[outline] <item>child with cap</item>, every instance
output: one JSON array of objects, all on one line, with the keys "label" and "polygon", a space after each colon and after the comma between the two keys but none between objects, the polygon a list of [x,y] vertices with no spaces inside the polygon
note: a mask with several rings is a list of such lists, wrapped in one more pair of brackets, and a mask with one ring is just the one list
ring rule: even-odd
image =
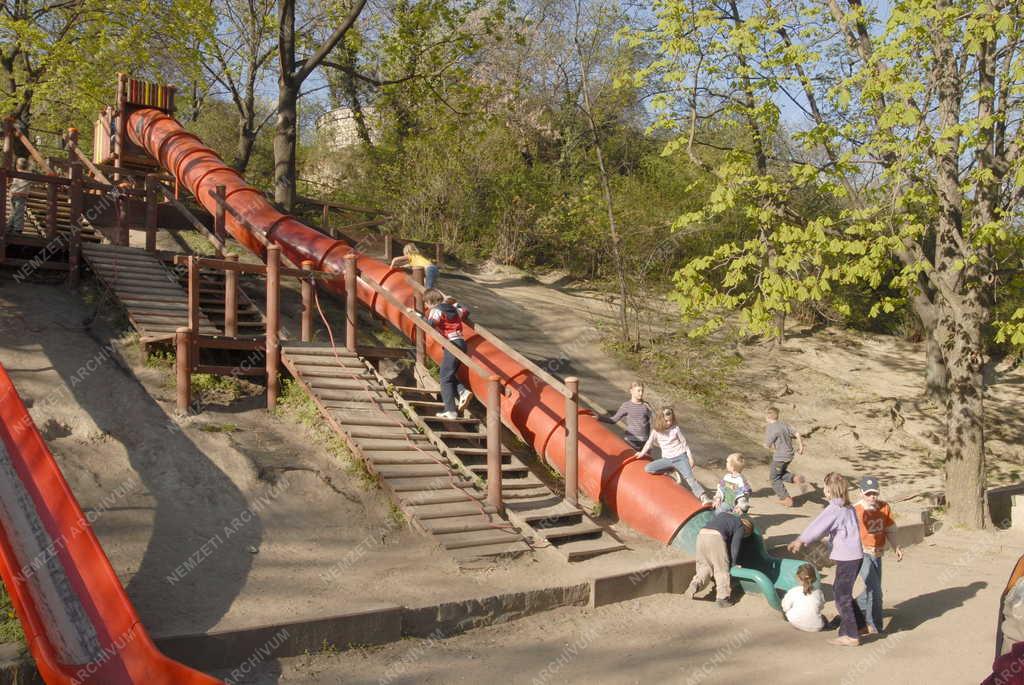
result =
[{"label": "child with cap", "polygon": [[882,629],[882,557],[887,544],[893,548],[898,562],[903,558],[902,549],[894,543],[891,537],[897,529],[889,504],[880,499],[879,483],[877,477],[866,476],[860,480],[861,499],[854,507],[859,525],[864,554],[859,574],[864,583],[864,591],[855,599],[865,616],[867,634],[878,634]]}]

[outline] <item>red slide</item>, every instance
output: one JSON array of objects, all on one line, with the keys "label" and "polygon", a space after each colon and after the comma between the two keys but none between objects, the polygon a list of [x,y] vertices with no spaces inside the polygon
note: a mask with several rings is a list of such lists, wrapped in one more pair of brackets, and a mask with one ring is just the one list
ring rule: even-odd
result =
[{"label": "red slide", "polygon": [[50,685],[206,685],[220,682],[161,655],[150,639],[89,524],[90,520],[81,510],[5,369],[0,365],[0,434],[4,448],[0,457],[0,571],[24,630],[25,638],[42,678]]},{"label": "red slide", "polygon": [[[241,243],[258,255],[264,252],[263,244],[254,233],[277,245],[295,264],[311,259],[319,270],[342,274],[343,256],[353,251],[345,242],[335,240],[276,210],[257,189],[250,186],[195,135],[184,130],[177,121],[157,109],[136,109],[127,120],[130,140],[148,152],[212,213],[217,209],[212,193],[219,184],[225,186],[227,201],[226,229]],[[704,510],[692,493],[666,477],[646,474],[643,462],[628,461],[633,452],[622,439],[590,415],[579,416],[579,486],[592,497],[610,505],[624,522],[655,540],[689,549],[705,516],[695,516]],[[503,421],[564,474],[564,399],[559,393],[514,360],[467,327],[466,336],[470,357],[502,379],[505,388],[500,407]],[[413,291],[407,275],[365,255],[357,253],[357,266],[364,277],[375,280],[411,307]],[[413,325],[404,312],[391,305],[367,286],[359,286],[358,298],[412,338]],[[462,379],[480,397],[485,396],[486,382],[462,369]],[[443,351],[428,339],[428,352],[439,362]],[[327,287],[343,293],[343,277],[327,282]]]}]

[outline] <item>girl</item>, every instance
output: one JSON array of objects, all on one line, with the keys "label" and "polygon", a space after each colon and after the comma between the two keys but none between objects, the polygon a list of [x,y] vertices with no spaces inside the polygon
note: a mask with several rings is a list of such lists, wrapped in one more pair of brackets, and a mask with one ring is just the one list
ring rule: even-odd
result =
[{"label": "girl", "polygon": [[835,601],[840,617],[839,636],[829,643],[840,646],[858,646],[860,632],[866,629],[864,614],[854,601],[852,591],[861,566],[863,554],[857,517],[848,497],[848,483],[846,478],[836,472],[826,475],[824,492],[829,504],[798,538],[788,545],[788,549],[792,554],[798,552],[802,546],[828,535],[831,547],[830,558],[836,562],[836,574],[833,587]]},{"label": "girl", "polygon": [[681,479],[685,480],[692,492],[701,500],[702,504],[708,504],[711,500],[693,474],[694,460],[685,438],[676,424],[673,407],[664,407],[654,416],[653,429],[642,450],[635,455],[636,458],[645,458],[656,440],[661,452],[661,458],[652,462],[645,467],[645,472],[653,474],[668,472],[681,484]]},{"label": "girl", "polygon": [[399,268],[407,266],[412,267],[423,267],[425,271],[425,278],[424,287],[427,289],[435,288],[438,274],[438,267],[431,262],[431,260],[422,255],[414,243],[406,243],[403,249],[403,255],[394,257],[391,262],[392,268]]},{"label": "girl", "polygon": [[799,567],[796,573],[796,578],[801,584],[790,589],[783,598],[781,603],[786,619],[797,629],[810,632],[816,632],[822,630],[825,624],[822,614],[822,610],[824,606],[824,597],[821,590],[813,586],[817,578],[814,566],[806,562]]},{"label": "girl", "polygon": [[726,474],[719,483],[713,501],[716,512],[730,512],[744,515],[749,509],[749,502],[752,492],[752,488],[742,473],[745,467],[745,459],[742,453],[732,453],[726,457]]}]

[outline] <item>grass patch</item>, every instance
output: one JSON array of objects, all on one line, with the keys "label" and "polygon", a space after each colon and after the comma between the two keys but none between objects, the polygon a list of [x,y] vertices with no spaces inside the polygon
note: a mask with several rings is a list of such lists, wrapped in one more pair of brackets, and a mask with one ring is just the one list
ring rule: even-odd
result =
[{"label": "grass patch", "polygon": [[211,423],[209,424],[205,424],[198,426],[201,431],[211,433],[232,433],[238,430],[237,424],[229,423],[217,424],[219,423]]},{"label": "grass patch", "polygon": [[149,352],[145,360],[145,366],[163,371],[171,371],[175,368],[176,354],[172,351],[156,349]]},{"label": "grass patch", "polygon": [[215,251],[214,247],[207,237],[194,230],[179,231],[179,236],[194,254],[202,256],[211,256],[215,255]]},{"label": "grass patch", "polygon": [[8,643],[13,642],[24,643],[24,635],[20,621],[18,619],[9,595],[4,586],[0,582],[0,643]]},{"label": "grass patch", "polygon": [[[604,347],[628,368],[635,372],[641,379],[649,382],[671,397],[684,397],[698,402],[709,409],[720,405],[742,360],[718,340],[692,340],[681,331],[676,334],[661,336],[635,352],[623,345],[617,340],[605,339]],[[651,403],[658,403],[652,392]]]},{"label": "grass patch", "polygon": [[193,394],[205,404],[213,402],[230,403],[248,395],[248,390],[244,381],[232,376],[223,376],[205,373],[193,373],[191,377]]}]

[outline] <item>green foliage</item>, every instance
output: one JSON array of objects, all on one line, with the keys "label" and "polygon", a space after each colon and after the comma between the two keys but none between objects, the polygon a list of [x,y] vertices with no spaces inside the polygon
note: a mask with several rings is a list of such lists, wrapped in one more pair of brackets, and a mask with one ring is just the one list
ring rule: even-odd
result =
[{"label": "green foliage", "polygon": [[224,376],[206,373],[193,373],[191,377],[193,393],[205,404],[216,401],[227,404],[251,394],[251,385],[233,376]]},{"label": "green foliage", "polygon": [[24,634],[19,620],[14,609],[10,596],[3,585],[0,583],[0,644],[5,643],[24,643]]}]

